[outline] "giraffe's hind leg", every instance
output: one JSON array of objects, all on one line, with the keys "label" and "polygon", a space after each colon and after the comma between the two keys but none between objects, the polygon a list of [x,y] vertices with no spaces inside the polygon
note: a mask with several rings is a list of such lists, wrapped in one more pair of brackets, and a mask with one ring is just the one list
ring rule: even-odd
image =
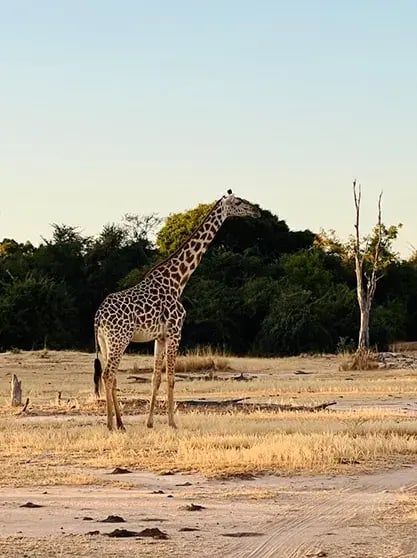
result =
[{"label": "giraffe's hind leg", "polygon": [[148,428],[153,428],[153,417],[157,396],[161,381],[161,375],[163,362],[165,355],[165,339],[155,339],[155,345],[154,368],[152,380],[152,394],[148,418],[146,423]]},{"label": "giraffe's hind leg", "polygon": [[98,400],[103,389],[105,390],[103,374],[102,373],[102,366],[106,367],[107,365],[108,352],[107,347],[105,336],[99,327],[97,334],[98,347],[99,347],[102,357],[103,365],[100,361],[96,359],[94,365],[95,373],[94,377],[95,391],[95,395]]},{"label": "giraffe's hind leg", "polygon": [[112,388],[114,377],[112,373],[110,372],[109,365],[107,364],[103,374],[103,381],[105,388],[106,401],[107,421],[107,427],[110,431],[113,430],[113,405]]},{"label": "giraffe's hind leg", "polygon": [[122,421],[120,408],[116,392],[116,388],[117,384],[116,380],[116,376],[122,355],[124,350],[112,351],[110,348],[108,355],[108,359],[105,370],[103,374],[103,379],[105,387],[106,396],[107,418],[107,426],[109,430],[113,430],[113,408],[115,412],[117,428],[121,430],[125,430],[125,428]]}]

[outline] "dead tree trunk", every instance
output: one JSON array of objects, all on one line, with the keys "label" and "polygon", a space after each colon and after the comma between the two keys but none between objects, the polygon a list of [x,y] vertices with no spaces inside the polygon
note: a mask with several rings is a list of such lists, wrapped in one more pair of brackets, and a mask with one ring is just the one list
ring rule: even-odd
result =
[{"label": "dead tree trunk", "polygon": [[14,374],[11,381],[11,406],[20,406],[22,403],[22,394],[21,379],[20,382],[15,374]]},{"label": "dead tree trunk", "polygon": [[354,255],[355,261],[355,269],[357,284],[357,295],[360,314],[360,325],[358,343],[358,350],[368,349],[370,345],[369,329],[370,321],[370,313],[378,279],[379,279],[378,272],[381,248],[382,232],[381,209],[381,204],[382,192],[379,196],[378,201],[378,218],[376,230],[376,241],[372,251],[371,260],[371,266],[370,275],[364,272],[365,251],[361,249],[360,232],[360,217],[361,187],[357,187],[356,180],[353,183],[353,191],[356,214],[355,229]]}]

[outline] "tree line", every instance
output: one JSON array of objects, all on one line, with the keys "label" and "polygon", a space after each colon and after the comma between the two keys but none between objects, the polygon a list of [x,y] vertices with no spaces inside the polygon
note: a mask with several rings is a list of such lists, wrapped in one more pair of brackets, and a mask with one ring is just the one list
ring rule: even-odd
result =
[{"label": "tree line", "polygon": [[[267,210],[262,210],[259,219],[241,218],[226,221],[184,291],[183,303],[187,311],[181,346],[182,350],[206,346],[242,355],[288,355],[306,352],[333,352],[357,347],[359,315],[356,293],[355,261],[349,243],[342,243],[332,232],[291,231],[285,222]],[[125,215],[120,223],[106,224],[97,236],[86,236],[76,227],[54,224],[50,236],[37,246],[5,238],[0,244],[0,350],[49,348],[91,350],[93,346],[93,316],[100,303],[110,292],[131,287],[138,282],[153,265],[173,251],[198,224],[209,208],[206,204],[192,210],[171,215],[163,223],[155,216]],[[380,277],[374,299],[370,325],[370,344],[381,350],[394,340],[417,340],[417,258],[401,259],[392,249],[392,241],[398,233],[398,227],[384,227]],[[366,245],[372,246],[373,238],[370,234]],[[141,350],[144,345],[134,345]]]}]

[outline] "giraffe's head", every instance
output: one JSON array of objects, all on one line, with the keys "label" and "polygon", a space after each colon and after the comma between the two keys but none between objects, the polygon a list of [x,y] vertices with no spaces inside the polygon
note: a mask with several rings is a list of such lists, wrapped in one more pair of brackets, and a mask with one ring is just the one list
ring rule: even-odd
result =
[{"label": "giraffe's head", "polygon": [[222,205],[225,218],[235,216],[243,216],[260,217],[260,208],[243,199],[235,196],[230,189],[228,192],[222,199]]}]

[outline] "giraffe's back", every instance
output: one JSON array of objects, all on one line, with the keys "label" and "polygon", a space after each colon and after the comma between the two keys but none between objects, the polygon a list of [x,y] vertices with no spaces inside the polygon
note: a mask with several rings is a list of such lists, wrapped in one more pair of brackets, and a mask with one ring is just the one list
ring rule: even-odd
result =
[{"label": "giraffe's back", "polygon": [[165,292],[161,292],[150,280],[146,280],[134,287],[108,295],[98,309],[95,318],[95,328],[105,334],[106,338],[121,336],[135,342],[147,342],[164,336],[167,313],[167,302],[174,304],[174,298]]}]

